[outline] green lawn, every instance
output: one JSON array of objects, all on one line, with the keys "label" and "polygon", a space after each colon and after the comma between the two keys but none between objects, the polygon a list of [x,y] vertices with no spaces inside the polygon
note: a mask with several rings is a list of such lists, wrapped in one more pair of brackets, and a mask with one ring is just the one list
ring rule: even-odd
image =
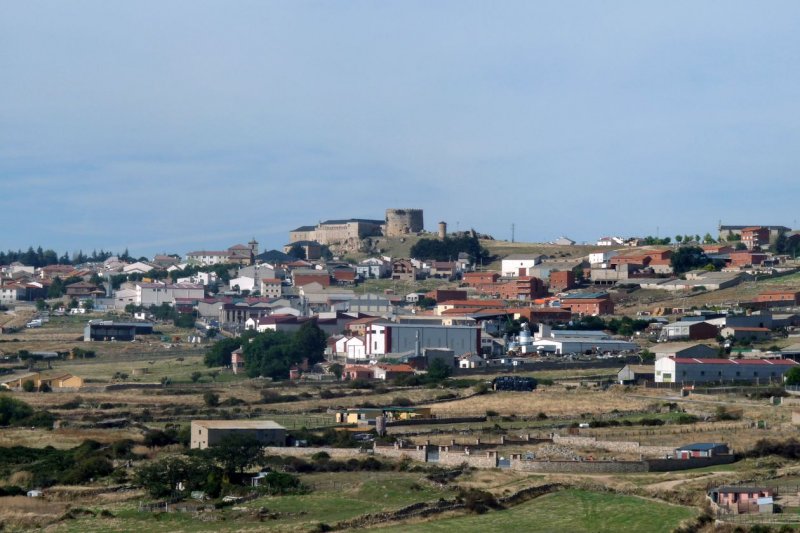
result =
[{"label": "green lawn", "polygon": [[590,533],[607,532],[611,533],[638,532],[648,533],[671,532],[681,521],[696,516],[697,512],[694,508],[668,505],[630,496],[590,492],[572,489],[544,496],[508,510],[479,515],[475,515],[444,519],[415,524],[407,524],[378,529],[379,531],[416,532],[457,531],[461,533],[477,532],[481,533],[517,531],[550,533],[559,532],[579,533],[584,532]]}]

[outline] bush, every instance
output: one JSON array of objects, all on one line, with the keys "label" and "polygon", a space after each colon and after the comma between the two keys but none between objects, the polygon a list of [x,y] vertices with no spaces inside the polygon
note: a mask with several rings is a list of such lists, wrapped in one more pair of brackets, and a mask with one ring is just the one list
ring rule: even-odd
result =
[{"label": "bush", "polygon": [[36,386],[34,382],[30,380],[22,382],[22,390],[25,392],[33,392],[36,390]]},{"label": "bush", "polygon": [[639,420],[639,424],[645,426],[660,426],[665,424],[664,420],[655,418],[643,418]]},{"label": "bush", "polygon": [[502,507],[491,493],[477,489],[469,489],[460,493],[458,498],[464,502],[466,509],[477,514],[482,514],[491,509],[501,509]]},{"label": "bush", "polygon": [[215,407],[219,406],[219,395],[211,391],[206,391],[203,395],[204,404],[208,407]]},{"label": "bush", "polygon": [[723,421],[728,420],[737,420],[741,419],[741,413],[733,412],[729,411],[726,406],[717,406],[715,413],[717,420]]},{"label": "bush", "polygon": [[494,417],[499,416],[499,413],[497,411],[491,410],[486,410],[485,415],[487,417]]},{"label": "bush", "polygon": [[392,399],[392,404],[395,406],[404,407],[408,407],[413,405],[413,403],[409,398],[403,397],[396,397]]},{"label": "bush", "polygon": [[685,413],[681,413],[676,417],[675,422],[677,424],[693,424],[699,421],[699,417],[689,414]]}]

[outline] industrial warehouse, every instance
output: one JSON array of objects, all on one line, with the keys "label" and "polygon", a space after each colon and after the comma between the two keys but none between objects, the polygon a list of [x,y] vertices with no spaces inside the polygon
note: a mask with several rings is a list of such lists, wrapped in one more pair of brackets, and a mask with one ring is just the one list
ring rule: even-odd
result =
[{"label": "industrial warehouse", "polygon": [[659,358],[655,363],[655,383],[691,383],[714,382],[782,382],[784,374],[791,368],[797,365],[795,361],[787,359],[770,360],[766,359],[715,359],[671,358]]}]

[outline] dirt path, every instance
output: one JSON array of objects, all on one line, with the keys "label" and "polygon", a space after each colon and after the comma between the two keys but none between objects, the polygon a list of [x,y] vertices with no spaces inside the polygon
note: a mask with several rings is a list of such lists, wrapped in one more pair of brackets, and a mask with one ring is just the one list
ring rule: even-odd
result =
[{"label": "dirt path", "polygon": [[723,471],[717,471],[698,477],[687,477],[650,484],[643,488],[659,490],[671,490],[685,483],[690,482],[712,478],[720,474],[730,473]]}]

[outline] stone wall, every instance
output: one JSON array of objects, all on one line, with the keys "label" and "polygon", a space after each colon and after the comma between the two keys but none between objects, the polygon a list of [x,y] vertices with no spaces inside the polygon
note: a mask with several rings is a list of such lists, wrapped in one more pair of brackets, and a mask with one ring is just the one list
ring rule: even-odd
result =
[{"label": "stone wall", "polygon": [[378,455],[400,459],[404,457],[420,462],[426,462],[427,458],[425,446],[419,446],[415,448],[402,448],[394,446],[374,446],[374,453]]},{"label": "stone wall", "polygon": [[309,456],[319,452],[324,452],[328,454],[333,458],[340,458],[344,459],[355,458],[362,458],[368,455],[357,448],[342,448],[320,447],[282,447],[270,446],[264,448],[265,455],[274,455],[300,457]]},{"label": "stone wall", "polygon": [[720,455],[715,457],[705,458],[675,459],[654,459],[646,461],[649,466],[649,471],[656,472],[663,472],[685,470],[732,463],[737,459],[734,455]]},{"label": "stone wall", "polygon": [[652,456],[662,457],[674,454],[675,446],[654,446],[640,445],[640,443],[631,441],[600,441],[593,437],[565,436],[553,435],[553,443],[560,444],[567,446],[594,448],[621,453],[631,453]]},{"label": "stone wall", "polygon": [[644,461],[528,461],[516,459],[511,459],[510,469],[518,471],[546,473],[635,473],[648,471],[648,463]]}]

